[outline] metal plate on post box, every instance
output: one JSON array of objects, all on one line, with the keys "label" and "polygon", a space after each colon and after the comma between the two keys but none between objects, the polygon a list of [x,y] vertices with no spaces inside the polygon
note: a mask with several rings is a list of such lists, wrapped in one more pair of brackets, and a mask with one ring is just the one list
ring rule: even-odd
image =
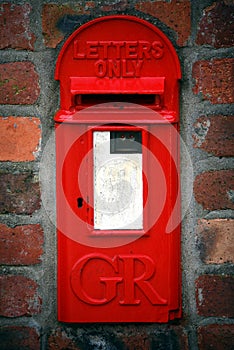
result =
[{"label": "metal plate on post box", "polygon": [[[97,131],[93,133],[94,175],[94,229],[105,230],[127,229],[130,230],[143,229],[142,223],[143,203],[142,168],[142,153],[132,153],[132,150],[138,151],[139,143],[133,140],[123,146],[119,143],[125,144],[127,136],[131,138],[134,133],[124,131],[120,132],[112,131]],[[139,132],[135,132],[139,137]],[[119,154],[124,152],[124,156]]]}]

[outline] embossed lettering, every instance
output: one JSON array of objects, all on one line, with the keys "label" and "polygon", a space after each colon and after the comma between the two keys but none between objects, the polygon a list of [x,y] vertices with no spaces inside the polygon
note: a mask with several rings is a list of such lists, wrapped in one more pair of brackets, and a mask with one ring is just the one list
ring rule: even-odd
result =
[{"label": "embossed lettering", "polygon": [[156,59],[158,59],[162,57],[164,52],[163,49],[163,44],[159,41],[154,41],[152,44],[152,56]]},{"label": "embossed lettering", "polygon": [[110,59],[129,59],[127,60],[136,59],[160,59],[163,54],[163,44],[159,41],[155,41],[151,42],[142,40],[136,41],[85,41],[74,40],[74,59],[104,59],[102,60]]},{"label": "embossed lettering", "polygon": [[74,48],[74,53],[73,55],[75,59],[84,59],[86,56],[84,51],[84,47],[81,47],[82,43],[81,41],[77,40],[75,40],[74,43],[73,50]]},{"label": "embossed lettering", "polygon": [[122,58],[121,57],[121,49],[125,44],[125,42],[123,41],[113,41],[112,44],[115,48],[115,57],[118,59]]},{"label": "embossed lettering", "polygon": [[136,41],[130,41],[126,42],[126,54],[125,58],[128,59],[136,59],[137,57],[137,46],[138,42]]},{"label": "embossed lettering", "polygon": [[101,78],[105,76],[106,74],[107,68],[106,61],[102,60],[97,60],[99,61],[95,62],[94,66],[95,68],[95,72],[96,76]]},{"label": "embossed lettering", "polygon": [[[155,274],[155,265],[153,261],[150,257],[143,255],[139,255],[135,256],[129,255],[124,256],[120,255],[119,258],[124,261],[124,272],[123,276],[124,282],[124,299],[120,301],[120,304],[126,305],[127,304],[131,305],[134,304],[140,304],[140,300],[135,298],[135,290],[137,286],[141,291],[148,299],[153,305],[161,304],[165,304],[166,300],[160,297],[158,293],[154,289],[150,283],[149,280],[153,278]],[[140,276],[135,276],[136,265],[135,267],[137,261],[143,265],[144,271]]]},{"label": "embossed lettering", "polygon": [[94,65],[95,67],[95,74],[96,76],[101,78],[107,76],[110,78],[115,77],[119,78],[122,77],[126,78],[129,77],[140,77],[141,70],[143,65],[143,60],[128,60],[124,59],[120,60],[114,60],[110,59],[108,60],[100,60],[96,61]]},{"label": "embossed lettering", "polygon": [[97,59],[99,57],[98,50],[98,41],[87,41],[86,44],[87,53],[86,56],[87,59]]},{"label": "embossed lettering", "polygon": [[128,41],[84,41],[74,40],[74,59],[80,59],[95,60],[94,65],[94,73],[98,78],[108,77],[110,78],[115,77],[119,78],[140,77],[143,66],[145,60],[158,59],[162,59],[164,52],[164,48],[161,41],[155,41],[151,42],[142,40]]},{"label": "embossed lettering", "polygon": [[108,48],[111,46],[112,42],[110,41],[100,41],[99,44],[103,51],[102,53],[102,57],[103,59],[107,59],[108,57]]},{"label": "embossed lettering", "polygon": [[[82,282],[83,275],[86,267],[91,261],[95,261],[98,266],[98,261],[103,261],[109,266],[113,269],[113,273],[118,272],[118,266],[117,262],[114,257],[113,260],[107,256],[102,254],[91,254],[85,256],[78,261],[73,269],[71,277],[71,283],[74,291],[78,298],[84,302],[93,305],[102,305],[107,303],[114,299],[116,295],[116,284],[122,281],[122,277],[105,277],[101,276],[99,277],[100,283],[105,286],[104,292],[103,293],[103,297],[99,298],[100,299],[92,297],[92,291],[85,291]],[[85,276],[86,278],[90,278],[89,276]],[[95,288],[99,288],[96,285]]]},{"label": "embossed lettering", "polygon": [[[79,299],[84,302],[91,305],[102,305],[112,301],[118,296],[120,305],[139,305],[141,301],[140,297],[136,298],[136,292],[138,292],[138,296],[143,295],[153,305],[163,305],[167,304],[167,301],[159,295],[152,285],[152,281],[154,280],[156,270],[154,261],[149,256],[143,255],[117,255],[112,258],[108,257],[107,255],[94,253],[94,254],[85,255],[74,265],[71,276],[71,285],[74,292]],[[95,276],[95,284],[90,279],[92,275]],[[99,297],[95,296],[95,291],[99,292]],[[120,283],[121,289],[117,288]]]},{"label": "embossed lettering", "polygon": [[139,41],[139,46],[138,57],[141,59],[145,59],[143,58],[149,59],[151,58],[150,54],[151,44],[147,41]]},{"label": "embossed lettering", "polygon": [[120,60],[111,60],[110,58],[108,66],[108,75],[110,78],[114,77],[114,76],[119,78],[121,75],[120,64]]},{"label": "embossed lettering", "polygon": [[141,71],[143,64],[144,61],[142,60],[136,60],[138,61],[133,60],[131,61],[135,71],[135,77],[139,77],[141,76],[140,72],[141,74]]},{"label": "embossed lettering", "polygon": [[122,76],[125,77],[134,77],[134,73],[129,66],[128,61],[124,59],[122,61]]}]

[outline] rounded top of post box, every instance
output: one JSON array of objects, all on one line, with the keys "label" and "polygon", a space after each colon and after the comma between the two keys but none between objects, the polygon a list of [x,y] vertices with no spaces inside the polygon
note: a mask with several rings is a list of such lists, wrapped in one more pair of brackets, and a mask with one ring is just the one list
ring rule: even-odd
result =
[{"label": "rounded top of post box", "polygon": [[[170,41],[162,31],[152,24],[144,20],[134,16],[124,15],[114,15],[110,16],[106,16],[89,21],[78,28],[65,42],[59,54],[56,65],[55,76],[55,80],[60,80],[64,75],[62,71],[66,72],[70,71],[68,64],[71,58],[71,53],[73,59],[81,63],[82,61],[105,60],[114,58],[127,60],[131,59],[137,61],[144,60],[148,62],[157,60],[161,62],[161,57],[165,62],[164,55],[171,56],[169,61],[167,56],[167,59],[164,65],[169,71],[173,71],[173,76],[180,80],[181,76],[181,70],[179,60],[175,49]],[[125,77],[140,75],[140,69],[142,72],[144,76],[143,68],[139,62],[138,66],[123,68]],[[100,63],[101,71],[99,74],[104,74]],[[108,75],[108,68],[105,73]],[[96,68],[96,73],[99,71]],[[121,56],[121,50],[123,53]]]},{"label": "rounded top of post box", "polygon": [[181,77],[180,63],[175,49],[167,37],[158,28],[144,20],[133,16],[122,15],[102,17],[88,22],[76,30],[65,42],[58,57],[55,73],[55,79],[60,81],[60,108],[55,117],[56,122],[62,122],[70,120],[77,121],[80,117],[75,118],[76,112],[93,105],[116,101],[129,102],[149,107],[160,112],[162,117],[173,122],[177,122],[179,118],[179,86],[178,82]]}]

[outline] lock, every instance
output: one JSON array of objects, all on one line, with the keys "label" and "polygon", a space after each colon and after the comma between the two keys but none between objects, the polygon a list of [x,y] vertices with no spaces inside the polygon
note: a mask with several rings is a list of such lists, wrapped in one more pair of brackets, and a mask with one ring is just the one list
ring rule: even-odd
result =
[{"label": "lock", "polygon": [[82,25],[67,39],[58,57],[54,78],[60,82],[60,108],[55,116],[56,144],[56,198],[58,250],[57,293],[58,321],[76,323],[166,322],[181,317],[180,236],[179,143],[179,80],[181,76],[180,64],[174,47],[165,35],[155,26],[139,18],[125,15],[101,17]]}]

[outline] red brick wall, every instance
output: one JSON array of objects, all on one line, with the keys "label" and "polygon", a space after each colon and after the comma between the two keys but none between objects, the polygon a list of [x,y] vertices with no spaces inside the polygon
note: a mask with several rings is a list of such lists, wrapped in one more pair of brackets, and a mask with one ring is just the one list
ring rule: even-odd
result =
[{"label": "red brick wall", "polygon": [[[1,305],[0,309],[1,323],[1,349],[72,349],[76,350],[97,349],[129,350],[178,349],[224,350],[234,348],[233,301],[234,225],[233,220],[234,198],[234,186],[232,162],[234,146],[233,102],[234,98],[233,55],[234,2],[230,0],[195,0],[127,1],[123,0],[103,1],[6,1],[0,4],[0,152],[0,250],[1,272],[0,281]],[[182,200],[186,200],[186,194],[193,188],[193,196],[182,225],[183,316],[181,320],[165,325],[158,324],[102,325],[72,325],[59,324],[56,319],[56,241],[55,228],[48,218],[43,202],[42,194],[54,175],[53,162],[43,172],[49,174],[47,179],[39,180],[39,170],[46,144],[53,128],[53,116],[59,106],[59,86],[53,77],[56,59],[64,41],[74,30],[91,19],[111,14],[130,14],[145,19],[159,27],[173,43],[179,56],[183,74],[181,85],[181,134],[186,144],[193,170],[193,176],[182,154],[181,161],[182,181]],[[48,146],[46,152],[53,152]]]}]

